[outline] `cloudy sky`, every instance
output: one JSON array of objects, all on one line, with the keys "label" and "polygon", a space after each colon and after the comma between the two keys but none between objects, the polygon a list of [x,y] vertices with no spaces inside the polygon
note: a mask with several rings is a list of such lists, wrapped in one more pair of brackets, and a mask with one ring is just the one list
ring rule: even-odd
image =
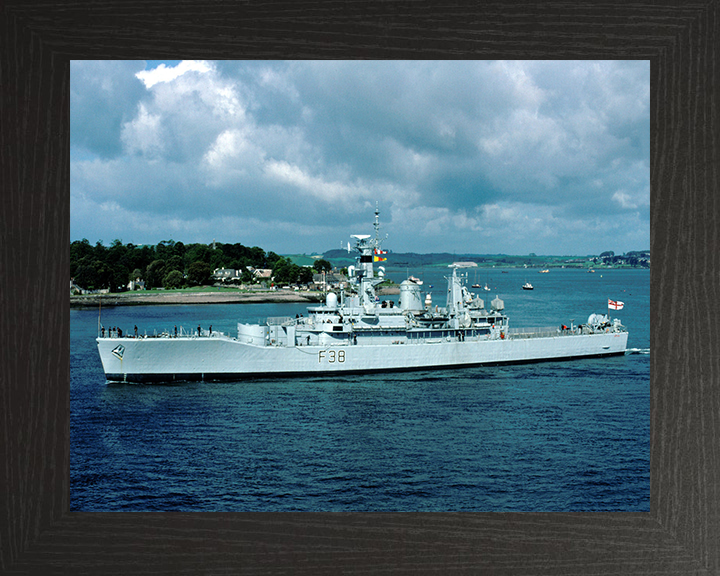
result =
[{"label": "cloudy sky", "polygon": [[165,61],[75,61],[71,63],[71,240],[152,244],[171,239],[187,243],[238,242],[283,254],[320,252],[340,246],[352,234],[371,233],[375,202],[379,204],[385,248],[395,251],[431,252],[586,255],[613,249],[616,253],[649,248],[649,63],[645,61]]}]

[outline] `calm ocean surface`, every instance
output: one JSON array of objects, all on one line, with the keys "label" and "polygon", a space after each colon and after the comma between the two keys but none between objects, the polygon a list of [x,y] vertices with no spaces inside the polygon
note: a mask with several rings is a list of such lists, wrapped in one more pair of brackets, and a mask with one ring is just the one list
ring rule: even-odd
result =
[{"label": "calm ocean surface", "polygon": [[[95,342],[99,312],[71,309],[71,510],[81,511],[650,511],[649,270],[604,270],[591,274],[580,270],[552,269],[548,275],[526,270],[470,272],[469,283],[489,284],[494,290],[479,294],[487,303],[497,294],[503,298],[511,327],[554,326],[584,323],[591,312],[607,313],[607,298],[624,301],[625,309],[613,313],[629,328],[628,354],[620,357],[499,367],[333,378],[303,378],[166,385],[106,384]],[[141,333],[171,329],[176,324],[190,330],[200,325],[235,335],[237,321],[255,322],[268,316],[294,316],[307,308],[301,304],[103,307],[102,321],[131,333],[135,324]],[[448,269],[409,269],[431,289],[434,304],[444,305]],[[388,276],[399,283],[407,273],[388,268]],[[536,287],[532,292],[520,289],[526,279]]]}]

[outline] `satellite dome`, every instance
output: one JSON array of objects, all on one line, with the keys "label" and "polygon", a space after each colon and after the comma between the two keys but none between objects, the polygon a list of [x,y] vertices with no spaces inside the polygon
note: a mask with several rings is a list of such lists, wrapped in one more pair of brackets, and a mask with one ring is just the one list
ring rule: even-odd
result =
[{"label": "satellite dome", "polygon": [[337,309],[338,299],[336,294],[332,292],[331,292],[327,294],[326,299],[326,307],[332,310],[333,310]]}]

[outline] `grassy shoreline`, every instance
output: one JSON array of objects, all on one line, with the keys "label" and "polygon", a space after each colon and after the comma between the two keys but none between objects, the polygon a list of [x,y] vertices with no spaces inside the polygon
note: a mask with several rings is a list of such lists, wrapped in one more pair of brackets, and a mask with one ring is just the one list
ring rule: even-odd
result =
[{"label": "grassy shoreline", "polygon": [[261,303],[281,303],[285,302],[318,303],[324,300],[323,293],[315,291],[298,292],[285,290],[269,291],[246,291],[210,289],[206,288],[202,290],[178,290],[170,291],[132,292],[70,296],[70,308],[83,308],[103,306],[163,305],[194,304]]}]

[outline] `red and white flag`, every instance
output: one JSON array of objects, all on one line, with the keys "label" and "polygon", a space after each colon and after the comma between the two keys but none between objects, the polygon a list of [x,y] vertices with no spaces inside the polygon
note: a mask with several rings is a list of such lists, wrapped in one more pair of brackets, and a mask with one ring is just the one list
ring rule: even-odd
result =
[{"label": "red and white flag", "polygon": [[624,303],[620,301],[616,301],[609,299],[608,302],[608,308],[611,309],[616,310],[620,310],[624,307]]}]

